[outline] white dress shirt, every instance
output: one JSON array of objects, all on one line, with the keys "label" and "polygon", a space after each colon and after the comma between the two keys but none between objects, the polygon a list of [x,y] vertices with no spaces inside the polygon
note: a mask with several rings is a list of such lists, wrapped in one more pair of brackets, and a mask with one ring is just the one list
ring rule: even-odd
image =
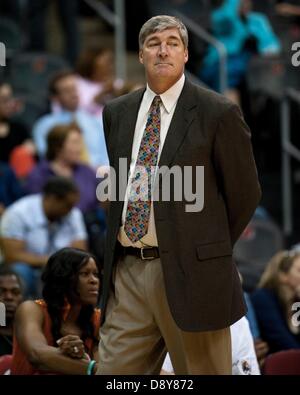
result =
[{"label": "white dress shirt", "polygon": [[[169,89],[160,96],[162,102],[161,109],[160,143],[157,164],[158,164],[161,153],[174,112],[176,108],[177,102],[184,85],[185,78],[184,73],[181,78]],[[156,93],[151,90],[147,84],[147,88],[143,96],[138,115],[136,124],[132,150],[129,174],[129,179],[130,181],[134,171],[140,146],[146,125],[147,119],[149,114],[149,110]],[[122,215],[122,225],[119,230],[118,239],[121,244],[126,247],[131,246],[140,248],[146,245],[149,246],[158,246],[154,218],[153,202],[151,202],[151,208],[147,234],[138,242],[134,243],[128,238],[124,230],[124,226],[131,183],[128,181]]]}]

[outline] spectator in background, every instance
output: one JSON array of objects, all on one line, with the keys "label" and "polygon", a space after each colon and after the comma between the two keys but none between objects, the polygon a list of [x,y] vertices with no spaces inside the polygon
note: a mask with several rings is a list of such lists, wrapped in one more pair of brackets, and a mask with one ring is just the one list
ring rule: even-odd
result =
[{"label": "spectator in background", "polygon": [[35,149],[29,133],[25,126],[22,124],[13,120],[12,117],[17,110],[17,101],[14,99],[12,89],[8,83],[2,82],[0,85],[0,161],[8,163],[15,148],[22,146],[29,156],[33,156],[35,152]]},{"label": "spectator in background", "polygon": [[50,84],[49,89],[51,98],[57,105],[56,110],[40,118],[33,127],[33,136],[39,155],[43,157],[46,151],[46,141],[49,131],[55,126],[61,124],[68,124],[72,122],[76,122],[82,131],[84,150],[83,149],[82,159],[96,168],[99,166],[108,164],[108,159],[102,121],[84,111],[79,109],[79,96],[76,83],[76,74],[71,71],[61,71],[55,75]]},{"label": "spectator in background", "polygon": [[13,358],[11,370],[12,375],[55,374],[87,374],[87,370],[91,374],[96,370],[97,349],[100,321],[100,310],[95,308],[99,300],[100,278],[100,268],[95,258],[89,253],[74,248],[64,248],[51,256],[48,261],[42,277],[44,283],[43,292],[43,300],[31,301],[24,302],[19,308],[16,315]]},{"label": "spectator in background", "polygon": [[56,125],[49,133],[47,137],[47,146],[46,159],[41,161],[30,174],[25,183],[25,188],[28,193],[40,193],[45,183],[53,176],[64,176],[73,179],[77,186],[80,192],[80,199],[77,206],[83,213],[89,236],[89,249],[96,255],[100,262],[103,258],[105,222],[105,216],[104,211],[96,197],[96,189],[99,181],[96,177],[95,171],[87,165],[80,162],[82,146],[82,138],[80,129],[76,124]]},{"label": "spectator in background", "polygon": [[[212,12],[212,32],[215,38],[221,42],[225,47],[227,54],[227,71],[228,89],[225,93],[227,97],[239,104],[240,100],[238,89],[244,78],[250,58],[253,54],[257,53],[264,56],[271,55],[278,55],[281,48],[280,44],[266,16],[261,13],[252,12],[252,0],[224,0],[223,4]],[[200,73],[200,78],[212,88],[218,91],[220,90],[219,71],[219,58],[218,53],[215,47],[210,46],[203,62],[203,66]]]},{"label": "spectator in background", "polygon": [[105,48],[95,50],[91,49],[84,51],[78,61],[77,70],[78,74],[77,85],[79,93],[79,106],[91,114],[101,118],[103,107],[107,99],[115,97],[118,90],[123,87],[124,83],[122,80],[115,80],[114,61],[114,57],[111,49]]},{"label": "spectator in background", "polygon": [[22,197],[24,193],[22,188],[13,170],[4,162],[0,162],[0,218],[4,211],[6,207],[7,207],[15,201]]},{"label": "spectator in background", "polygon": [[47,136],[47,145],[46,158],[39,162],[30,174],[27,179],[24,187],[27,192],[32,194],[41,192],[44,185],[52,176],[60,176],[73,179],[77,186],[80,192],[80,199],[77,206],[83,212],[87,212],[96,208],[98,204],[95,193],[97,186],[96,172],[89,166],[81,162],[82,144],[82,137],[80,128],[74,123],[72,124],[58,125],[53,127]]},{"label": "spectator in background", "polygon": [[259,289],[254,292],[251,298],[256,314],[260,328],[262,337],[268,344],[270,348],[270,352],[274,352],[283,350],[300,348],[300,327],[295,324],[292,318],[294,312],[292,308],[293,304],[300,301],[300,254],[294,251],[281,251],[274,256],[266,267],[259,284]]},{"label": "spectator in background", "polygon": [[70,246],[78,248],[85,249],[87,237],[83,219],[80,210],[74,207],[79,202],[79,190],[71,179],[60,177],[55,177],[48,180],[43,189],[43,193],[25,197],[17,201],[6,210],[2,216],[1,221],[1,239],[4,258],[6,262],[13,265],[13,269],[23,278],[25,285],[25,297],[39,295],[38,287],[41,270],[46,263],[50,254],[64,247]]},{"label": "spectator in background", "polygon": [[22,293],[22,285],[20,279],[16,273],[7,265],[0,265],[0,302],[4,303],[5,307],[6,317],[6,326],[0,326],[0,356],[4,355],[8,355],[12,354],[13,348],[12,346],[13,342],[13,331],[15,316],[16,311],[23,298]]}]

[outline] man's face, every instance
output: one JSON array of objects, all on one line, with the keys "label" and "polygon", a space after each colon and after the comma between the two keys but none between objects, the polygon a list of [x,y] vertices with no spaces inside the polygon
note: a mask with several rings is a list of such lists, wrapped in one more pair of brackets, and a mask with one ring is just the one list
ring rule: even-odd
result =
[{"label": "man's face", "polygon": [[66,216],[78,202],[79,200],[79,194],[77,193],[69,193],[69,194],[64,197],[65,198],[61,198],[54,196],[48,196],[45,198],[47,202],[46,206],[46,210],[45,214],[47,218],[51,221],[57,221]]},{"label": "man's face", "polygon": [[0,302],[4,303],[6,310],[6,318],[8,321],[14,319],[15,313],[18,306],[22,301],[22,294],[20,285],[16,276],[14,275],[5,275],[0,277]]},{"label": "man's face", "polygon": [[58,101],[61,106],[65,109],[72,112],[76,111],[77,108],[79,103],[79,99],[76,82],[76,77],[72,75],[60,79],[56,84],[56,87],[57,93],[54,97],[54,99]]},{"label": "man's face", "polygon": [[151,82],[160,81],[164,81],[169,88],[180,78],[183,73],[185,64],[188,59],[188,50],[185,48],[177,28],[172,28],[153,33],[148,36],[145,41],[143,47],[140,51],[139,56],[140,62],[144,65],[146,73],[147,80],[151,88]]}]

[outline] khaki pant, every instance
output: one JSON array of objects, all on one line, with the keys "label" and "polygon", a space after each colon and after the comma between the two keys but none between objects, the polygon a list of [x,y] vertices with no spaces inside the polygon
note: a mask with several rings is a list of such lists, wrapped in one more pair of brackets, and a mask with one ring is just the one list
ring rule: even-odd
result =
[{"label": "khaki pant", "polygon": [[114,275],[115,292],[111,291],[107,307],[105,321],[100,331],[99,358],[99,366],[97,374],[109,375],[114,374],[138,374],[159,374],[163,362],[168,349],[175,374],[232,374],[230,327],[217,331],[201,332],[188,332],[180,330],[172,318],[166,297],[160,259],[150,260],[141,260],[133,256],[127,255],[118,262]]}]

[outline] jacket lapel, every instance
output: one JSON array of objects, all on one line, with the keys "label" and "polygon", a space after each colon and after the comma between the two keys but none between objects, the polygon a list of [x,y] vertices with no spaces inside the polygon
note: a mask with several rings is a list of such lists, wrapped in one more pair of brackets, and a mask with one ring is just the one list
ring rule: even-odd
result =
[{"label": "jacket lapel", "polygon": [[169,128],[160,158],[159,163],[159,167],[164,166],[169,166],[172,162],[175,156],[177,151],[180,147],[183,142],[189,127],[195,118],[195,114],[193,110],[197,105],[197,103],[194,97],[194,90],[193,86],[190,82],[186,80],[181,94],[178,100],[176,108]]}]

